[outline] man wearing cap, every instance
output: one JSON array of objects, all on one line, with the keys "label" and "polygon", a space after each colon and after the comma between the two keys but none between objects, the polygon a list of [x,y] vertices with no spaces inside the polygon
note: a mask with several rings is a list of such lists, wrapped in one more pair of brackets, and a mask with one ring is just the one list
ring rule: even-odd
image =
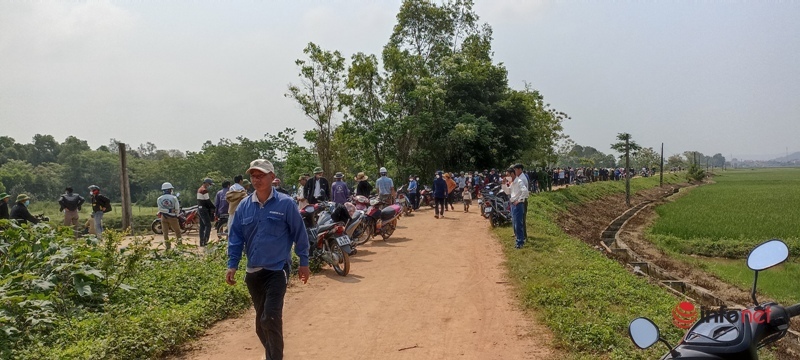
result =
[{"label": "man wearing cap", "polygon": [[321,167],[316,167],[314,170],[314,177],[307,184],[305,191],[305,198],[308,200],[309,204],[315,204],[319,202],[328,201],[330,194],[330,186],[327,179],[323,177],[323,171]]},{"label": "man wearing cap", "polygon": [[215,212],[216,207],[210,199],[210,195],[208,189],[214,184],[213,180],[209,178],[205,178],[201,186],[198,188],[197,193],[198,213],[200,221],[199,236],[199,244],[201,247],[205,247],[209,241],[212,224],[211,223],[212,214]]},{"label": "man wearing cap", "polygon": [[10,218],[10,213],[8,205],[8,202],[11,196],[6,193],[0,193],[0,219],[4,219],[9,220]]},{"label": "man wearing cap", "polygon": [[64,211],[64,226],[72,226],[75,231],[78,231],[79,213],[82,205],[86,200],[78,194],[75,194],[72,187],[67,187],[64,194],[61,195],[58,202],[60,207],[60,211]]},{"label": "man wearing cap", "polygon": [[385,167],[381,167],[379,171],[380,175],[380,178],[376,180],[376,187],[378,188],[379,198],[383,205],[388,205],[392,204],[395,190],[393,180],[387,176],[387,170]]},{"label": "man wearing cap", "polygon": [[273,165],[267,160],[260,159],[252,161],[248,170],[254,185],[255,193],[245,198],[238,206],[234,220],[231,224],[228,248],[228,268],[226,274],[226,282],[230,285],[236,285],[235,275],[244,250],[247,256],[246,274],[244,280],[248,288],[256,313],[256,332],[265,350],[266,359],[282,359],[284,345],[282,327],[282,314],[285,294],[291,272],[291,249],[293,245],[300,264],[298,271],[299,279],[305,284],[310,276],[309,263],[309,242],[302,219],[292,199],[272,188],[272,181],[275,177]]},{"label": "man wearing cap", "polygon": [[516,242],[515,248],[520,249],[522,248],[525,242],[525,233],[523,227],[524,208],[523,207],[523,199],[528,197],[528,191],[523,180],[519,177],[517,177],[514,168],[510,168],[505,172],[511,179],[511,184],[509,185],[513,228],[515,236]]},{"label": "man wearing cap", "polygon": [[27,208],[30,203],[30,198],[25,194],[20,194],[17,198],[15,204],[11,210],[10,215],[10,219],[15,220],[20,224],[24,223],[29,222],[33,224],[38,224],[39,220],[32,216]]},{"label": "man wearing cap", "polygon": [[332,201],[340,205],[344,205],[348,200],[350,195],[348,186],[343,180],[344,175],[340,172],[337,172],[334,177],[334,182],[331,187],[332,195]]}]

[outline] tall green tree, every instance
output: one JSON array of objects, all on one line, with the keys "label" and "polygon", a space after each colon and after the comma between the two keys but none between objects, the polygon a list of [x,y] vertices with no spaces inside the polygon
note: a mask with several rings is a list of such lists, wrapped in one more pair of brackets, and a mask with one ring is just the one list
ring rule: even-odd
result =
[{"label": "tall green tree", "polygon": [[338,51],[330,51],[324,50],[314,43],[309,43],[303,52],[308,56],[307,60],[298,59],[294,63],[300,68],[301,86],[291,85],[286,96],[297,101],[305,115],[315,123],[317,136],[315,146],[320,162],[325,173],[333,171],[331,160],[333,132],[335,128],[334,117],[342,108],[342,93],[345,86],[345,72],[346,68],[345,59]]},{"label": "tall green tree", "polygon": [[620,158],[624,158],[625,162],[626,199],[626,205],[630,208],[630,177],[629,170],[631,167],[631,154],[641,149],[641,146],[632,140],[632,136],[628,133],[619,133],[617,137],[618,142],[611,144],[611,148],[621,153]]}]

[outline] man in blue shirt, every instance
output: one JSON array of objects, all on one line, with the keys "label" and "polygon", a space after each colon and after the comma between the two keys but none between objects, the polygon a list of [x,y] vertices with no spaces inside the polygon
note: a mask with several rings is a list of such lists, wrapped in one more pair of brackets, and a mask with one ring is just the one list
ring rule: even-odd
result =
[{"label": "man in blue shirt", "polygon": [[274,167],[269,161],[262,159],[251,161],[248,171],[255,189],[254,193],[244,198],[237,207],[233,221],[230,225],[230,232],[228,248],[228,269],[226,273],[226,282],[230,285],[236,285],[235,275],[244,249],[247,255],[247,263],[245,281],[251,296],[256,312],[256,332],[265,350],[267,360],[283,359],[282,310],[290,273],[291,255],[290,251],[293,244],[300,263],[298,271],[299,279],[305,284],[310,276],[309,263],[309,242],[302,219],[291,197],[273,190],[272,182],[275,178]]},{"label": "man in blue shirt", "polygon": [[435,218],[437,218],[444,217],[445,208],[446,208],[445,200],[448,194],[447,185],[443,177],[443,171],[437,171],[436,177],[433,183],[433,195],[435,203]]},{"label": "man in blue shirt", "polygon": [[385,205],[389,205],[393,203],[392,199],[394,195],[395,190],[393,180],[387,176],[387,170],[385,167],[381,167],[379,173],[380,171],[380,178],[376,180],[376,186],[378,190],[380,202],[381,201],[385,207]]}]

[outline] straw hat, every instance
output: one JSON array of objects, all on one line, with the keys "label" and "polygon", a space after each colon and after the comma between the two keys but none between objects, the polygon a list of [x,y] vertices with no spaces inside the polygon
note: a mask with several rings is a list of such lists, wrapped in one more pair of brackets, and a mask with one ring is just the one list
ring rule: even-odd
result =
[{"label": "straw hat", "polygon": [[359,172],[355,178],[353,179],[356,181],[368,180],[368,178],[365,174],[364,172]]}]

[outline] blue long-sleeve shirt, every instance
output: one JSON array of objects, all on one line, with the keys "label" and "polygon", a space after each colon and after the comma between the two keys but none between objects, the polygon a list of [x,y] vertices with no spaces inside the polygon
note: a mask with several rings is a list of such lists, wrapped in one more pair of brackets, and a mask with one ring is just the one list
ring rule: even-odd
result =
[{"label": "blue long-sleeve shirt", "polygon": [[217,192],[215,200],[216,211],[216,215],[218,218],[222,214],[228,214],[229,205],[226,199],[226,195],[229,188],[223,188]]},{"label": "blue long-sleeve shirt", "polygon": [[228,249],[228,268],[237,269],[241,259],[243,247],[247,255],[247,268],[262,268],[275,271],[283,269],[285,264],[291,264],[291,247],[294,243],[296,253],[300,261],[300,266],[309,266],[309,240],[301,217],[298,210],[291,197],[273,190],[272,195],[263,206],[258,202],[256,194],[252,194],[242,199],[236,210],[233,222],[230,226],[230,231]]}]

